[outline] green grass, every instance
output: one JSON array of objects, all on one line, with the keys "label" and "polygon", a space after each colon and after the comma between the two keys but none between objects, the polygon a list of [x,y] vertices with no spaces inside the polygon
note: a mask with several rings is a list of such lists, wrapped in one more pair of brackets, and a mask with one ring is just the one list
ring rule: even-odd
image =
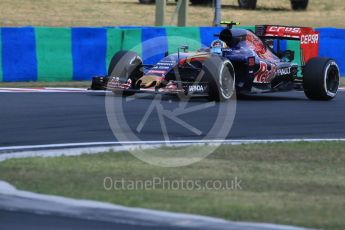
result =
[{"label": "green grass", "polygon": [[[123,205],[200,214],[241,221],[267,222],[326,229],[345,229],[345,221],[344,217],[345,209],[345,143],[341,142],[321,143],[267,144],[228,146],[222,146],[212,155],[200,162],[189,166],[177,168],[165,168],[149,165],[135,158],[126,152],[114,153],[104,153],[96,155],[85,155],[77,157],[42,158],[16,159],[6,161],[0,164],[0,179],[7,181],[22,189],[45,193],[110,202]],[[161,185],[152,190],[139,189],[135,190],[121,189],[106,191],[103,186],[104,177],[137,181],[150,180],[155,177],[167,180],[200,180],[202,184],[208,180],[219,180],[223,182],[237,178],[241,181],[241,187],[234,190],[183,190],[163,189]],[[162,150],[149,150],[158,152]]]}]

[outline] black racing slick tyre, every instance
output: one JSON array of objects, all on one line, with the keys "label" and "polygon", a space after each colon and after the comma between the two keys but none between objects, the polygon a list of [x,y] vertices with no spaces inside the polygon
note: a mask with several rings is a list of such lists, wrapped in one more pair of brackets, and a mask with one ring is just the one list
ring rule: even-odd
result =
[{"label": "black racing slick tyre", "polygon": [[254,9],[256,8],[257,0],[238,0],[239,7],[245,9]]},{"label": "black racing slick tyre", "polygon": [[305,95],[312,100],[329,100],[334,99],[336,95],[339,87],[340,74],[339,67],[333,59],[316,57],[309,60],[304,68],[303,73],[303,82]]},{"label": "black racing slick tyre", "polygon": [[[131,80],[132,88],[135,88],[135,84],[137,80],[143,76],[143,72],[142,65],[143,64],[142,60],[138,54],[134,52],[130,51],[118,51],[113,57],[109,65],[108,72],[108,78],[117,77],[123,82],[125,82],[129,79]],[[123,95],[130,95],[135,94],[132,92],[123,92]]]},{"label": "black racing slick tyre", "polygon": [[308,0],[291,0],[291,6],[293,10],[306,10],[308,5]]},{"label": "black racing slick tyre", "polygon": [[208,82],[208,91],[209,95],[208,97],[210,101],[225,101],[230,99],[236,94],[235,85],[235,73],[234,68],[232,64],[229,60],[221,58],[217,56],[213,56],[204,62],[202,69],[204,72],[203,81]]}]

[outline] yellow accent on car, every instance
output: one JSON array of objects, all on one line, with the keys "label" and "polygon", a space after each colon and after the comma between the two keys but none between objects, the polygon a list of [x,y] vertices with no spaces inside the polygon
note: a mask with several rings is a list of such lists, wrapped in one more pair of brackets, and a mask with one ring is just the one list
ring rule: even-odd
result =
[{"label": "yellow accent on car", "polygon": [[240,22],[228,21],[221,21],[220,24],[225,25],[240,25]]}]

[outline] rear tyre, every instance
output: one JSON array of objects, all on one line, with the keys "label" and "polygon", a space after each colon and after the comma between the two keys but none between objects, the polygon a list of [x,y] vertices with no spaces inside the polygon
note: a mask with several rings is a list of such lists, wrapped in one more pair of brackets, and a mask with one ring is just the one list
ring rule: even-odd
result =
[{"label": "rear tyre", "polygon": [[220,58],[221,57],[214,56],[205,61],[202,68],[204,72],[203,81],[208,82],[209,92],[209,101],[225,101],[230,99],[236,94],[235,85],[235,73],[234,68],[232,64],[229,60]]},{"label": "rear tyre", "polygon": [[339,87],[340,73],[338,66],[334,60],[327,58],[321,58],[317,57],[309,60],[304,68],[303,73],[303,78],[304,90],[305,94],[309,99],[314,100],[329,100],[334,99],[336,95]]},{"label": "rear tyre", "polygon": [[256,8],[257,0],[238,0],[239,7],[245,9],[254,9]]},{"label": "rear tyre", "polygon": [[[129,78],[131,81],[131,88],[135,89],[136,85],[135,84],[137,80],[143,76],[142,63],[143,65],[142,60],[138,54],[134,52],[130,51],[118,51],[113,57],[109,65],[108,72],[108,77],[110,78],[115,77],[119,77],[121,82],[126,82]],[[128,92],[124,91],[123,94],[125,96],[135,94],[132,92]]]},{"label": "rear tyre", "polygon": [[291,5],[293,10],[306,10],[308,5],[308,0],[291,0]]}]

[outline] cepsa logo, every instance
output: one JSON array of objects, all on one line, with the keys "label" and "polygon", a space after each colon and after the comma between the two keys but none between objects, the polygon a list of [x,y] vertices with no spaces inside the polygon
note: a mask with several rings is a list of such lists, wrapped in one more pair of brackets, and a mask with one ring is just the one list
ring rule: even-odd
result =
[{"label": "cepsa logo", "polygon": [[301,38],[301,44],[317,44],[319,40],[319,34],[309,34],[307,35],[302,35]]},{"label": "cepsa logo", "polygon": [[266,29],[270,32],[282,32],[286,33],[299,34],[301,33],[301,28],[293,27],[283,27],[275,26],[271,26]]}]

